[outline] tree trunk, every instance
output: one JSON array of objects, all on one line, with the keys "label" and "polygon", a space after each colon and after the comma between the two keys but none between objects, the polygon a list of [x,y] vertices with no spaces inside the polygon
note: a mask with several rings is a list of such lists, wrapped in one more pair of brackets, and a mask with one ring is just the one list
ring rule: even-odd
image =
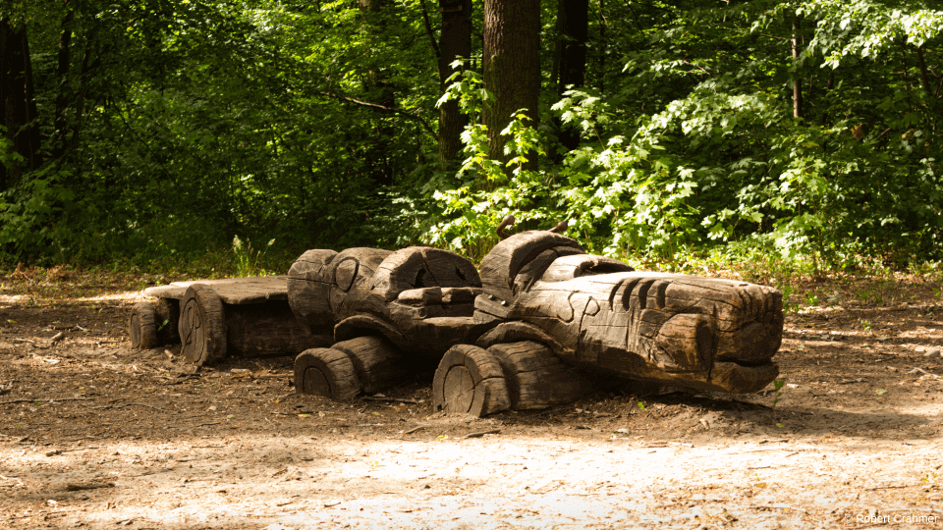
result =
[{"label": "tree trunk", "polygon": [[794,118],[803,118],[802,89],[802,82],[798,72],[799,66],[799,59],[801,40],[799,33],[801,29],[801,16],[797,15],[793,17],[792,34],[793,84],[793,106]]},{"label": "tree trunk", "polygon": [[[39,127],[36,121],[37,113],[35,100],[33,94],[33,82],[30,55],[25,25],[14,26],[9,20],[4,19],[0,21],[0,108],[1,112],[0,116],[7,140],[12,143],[14,152],[24,158],[26,171],[38,168],[41,163],[39,151],[41,138]],[[0,190],[6,190],[17,183],[23,168],[12,164],[4,168],[0,180]]]},{"label": "tree trunk", "polygon": [[[439,41],[440,52],[438,68],[442,93],[446,87],[446,80],[458,70],[449,66],[459,57],[469,58],[471,51],[471,0],[440,0],[439,6],[442,17],[442,26]],[[458,155],[462,148],[461,135],[467,120],[460,112],[458,101],[452,100],[442,104],[439,109],[438,162],[443,168]]]},{"label": "tree trunk", "polygon": [[[586,51],[586,45],[588,37],[588,13],[589,5],[588,0],[559,0],[558,4],[557,33],[557,42],[555,48],[555,69],[558,95],[562,96],[568,86],[581,87],[585,84]],[[573,127],[558,123],[560,142],[569,150],[575,149],[579,142],[579,132]]]},{"label": "tree trunk", "polygon": [[60,36],[58,55],[57,80],[57,91],[55,103],[54,129],[52,147],[52,159],[57,160],[61,159],[67,150],[68,122],[66,115],[69,102],[69,76],[71,61],[72,23],[74,19],[74,12],[68,5],[68,0],[65,0],[67,13],[63,21]]},{"label": "tree trunk", "polygon": [[[488,129],[489,141],[489,152],[492,159],[509,160],[509,156],[504,154],[504,145],[508,138],[500,134],[511,120],[512,114],[526,108],[526,115],[532,120],[531,124],[537,124],[540,81],[539,52],[540,8],[539,0],[486,0],[484,8],[485,14],[484,41],[484,85],[496,98],[485,108],[484,122]],[[535,157],[529,164],[535,164]]]},{"label": "tree trunk", "polygon": [[[387,186],[392,184],[392,170],[390,160],[390,140],[394,135],[394,130],[386,117],[377,117],[373,124],[373,137],[363,139],[368,146],[365,158],[370,178],[380,186]],[[371,69],[366,74],[363,84],[366,91],[366,101],[390,109],[394,109],[396,104],[394,90],[385,73],[376,69]],[[366,21],[366,31],[378,39],[386,30],[386,24],[383,11],[389,8],[387,0],[360,0],[360,5]]]}]

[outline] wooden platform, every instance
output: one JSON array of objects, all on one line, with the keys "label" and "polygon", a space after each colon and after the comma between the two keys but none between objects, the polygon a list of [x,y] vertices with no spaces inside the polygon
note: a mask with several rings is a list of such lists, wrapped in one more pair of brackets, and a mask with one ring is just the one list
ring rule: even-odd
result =
[{"label": "wooden platform", "polygon": [[270,301],[288,301],[288,276],[268,276],[266,277],[236,278],[213,280],[201,280],[177,282],[164,286],[151,287],[144,290],[144,295],[159,298],[169,298],[181,300],[184,296],[189,286],[196,283],[204,284],[212,289],[224,303],[235,305],[255,304]]}]

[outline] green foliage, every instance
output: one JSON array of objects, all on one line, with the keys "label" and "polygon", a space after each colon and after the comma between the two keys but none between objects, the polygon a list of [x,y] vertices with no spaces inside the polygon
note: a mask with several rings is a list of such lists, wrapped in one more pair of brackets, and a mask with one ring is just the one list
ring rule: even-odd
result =
[{"label": "green foliage", "polygon": [[[797,297],[799,279],[824,268],[848,269],[875,261],[892,268],[943,258],[941,99],[943,44],[943,12],[931,3],[821,0],[667,4],[607,3],[591,6],[586,84],[559,95],[551,79],[554,38],[543,39],[544,90],[537,124],[517,111],[506,131],[509,163],[490,153],[480,114],[493,97],[482,82],[480,39],[443,92],[433,45],[441,31],[436,14],[419,0],[321,3],[263,0],[160,2],[121,0],[106,3],[37,1],[11,3],[5,16],[28,27],[44,164],[30,172],[4,129],[0,135],[0,164],[10,178],[0,182],[0,260],[126,262],[168,259],[205,261],[213,273],[257,268],[230,247],[234,237],[276,242],[264,254],[278,264],[310,247],[400,246],[422,242],[456,250],[478,260],[496,243],[494,228],[506,214],[515,214],[518,229],[548,228],[565,219],[586,249],[647,266],[694,273],[713,263],[756,263],[753,279],[782,289],[787,311],[819,302]],[[461,171],[447,174],[436,162],[436,106],[457,99],[468,118]],[[575,150],[561,147],[558,126],[574,126],[582,136]],[[553,37],[557,2],[543,4],[544,34]],[[802,117],[793,116],[793,85],[802,86]],[[71,35],[66,72],[59,60],[64,34]],[[481,32],[481,1],[472,10],[476,32]]]}]

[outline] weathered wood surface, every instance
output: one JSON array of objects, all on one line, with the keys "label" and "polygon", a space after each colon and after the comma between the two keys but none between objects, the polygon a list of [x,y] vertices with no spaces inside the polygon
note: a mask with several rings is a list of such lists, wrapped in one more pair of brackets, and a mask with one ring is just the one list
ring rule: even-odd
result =
[{"label": "weathered wood surface", "polygon": [[267,303],[243,305],[224,305],[227,333],[227,356],[258,357],[284,355],[294,355],[309,348],[330,346],[334,341],[330,334],[315,334],[305,325],[296,319],[292,311],[283,301],[271,301]]},{"label": "weathered wood surface", "polygon": [[[340,253],[321,250],[308,251],[297,260],[289,272],[289,299],[295,314],[313,330],[333,326],[334,339],[339,342],[332,347],[347,353],[362,391],[370,393],[400,381],[407,375],[434,369],[444,352],[454,345],[475,338],[483,327],[473,319],[475,297],[482,292],[479,275],[471,263],[456,254],[428,247],[409,247],[395,252],[362,248],[348,249]],[[332,364],[318,360],[328,354],[305,352],[296,362],[299,392],[336,392],[347,396],[348,390],[333,390],[331,384],[305,382],[309,368],[314,381],[347,381],[346,364],[337,364],[341,372],[332,375]],[[337,389],[349,387],[336,382]]]},{"label": "weathered wood surface", "polygon": [[781,344],[783,319],[781,294],[774,289],[750,283],[662,273],[634,272],[626,264],[606,258],[570,252],[578,247],[577,243],[564,244],[565,237],[545,232],[523,232],[500,242],[482,262],[483,295],[476,300],[476,321],[492,323],[494,329],[484,335],[490,344],[500,339],[493,336],[500,328],[508,340],[536,340],[553,349],[556,354],[574,363],[601,368],[635,379],[727,392],[756,392],[771,382],[779,372],[771,360]]},{"label": "weathered wood surface", "polygon": [[149,302],[137,303],[133,308],[129,317],[129,329],[132,348],[149,349],[156,347],[160,345],[158,338],[157,327],[157,320],[158,318],[156,309]]},{"label": "weathered wood surface", "polygon": [[332,348],[346,353],[350,358],[360,381],[361,391],[367,394],[372,394],[384,391],[406,381],[410,376],[410,364],[402,358],[402,354],[390,345],[388,341],[378,336],[363,336],[334,344]]},{"label": "weathered wood surface", "polygon": [[588,392],[596,389],[590,376],[571,366],[566,364],[546,346],[532,341],[496,344],[487,349],[500,363],[507,384],[510,402],[515,410],[539,409],[574,401]]},{"label": "weathered wood surface", "polygon": [[143,302],[135,305],[129,316],[129,334],[131,338],[132,347],[140,349],[150,349],[166,344],[174,344],[179,342],[178,326],[179,314],[179,304],[177,300],[158,299],[151,302]]},{"label": "weathered wood surface", "polygon": [[224,303],[235,305],[261,303],[272,300],[288,301],[288,276],[268,276],[266,277],[236,278],[213,280],[201,280],[177,282],[164,286],[151,287],[144,290],[145,296],[182,300],[190,286],[197,283],[210,287]]},{"label": "weathered wood surface", "polygon": [[288,273],[288,280],[287,285],[289,305],[296,316],[313,330],[325,330],[332,333],[334,322],[333,312],[330,305],[330,291],[332,283],[326,281],[328,274],[327,269],[338,252],[328,249],[316,249],[307,251],[294,262]]},{"label": "weathered wood surface", "polygon": [[[313,330],[333,327],[334,340],[344,342],[330,353],[312,349],[299,356],[295,366],[299,391],[344,396],[397,379],[411,360],[425,357],[439,359],[433,382],[433,402],[441,410],[482,415],[506,409],[540,408],[573,400],[597,386],[593,384],[618,377],[709,390],[751,393],[769,384],[779,372],[772,360],[782,341],[782,294],[771,288],[747,283],[680,275],[633,271],[629,265],[609,258],[584,254],[577,241],[552,232],[522,232],[499,242],[483,261],[480,277],[468,261],[449,252],[423,247],[411,247],[394,252],[360,248],[341,251],[308,251],[290,270],[289,295],[295,314]],[[379,383],[364,383],[371,372],[398,373],[397,377],[380,376]],[[574,367],[592,368],[592,376]],[[378,372],[370,363],[385,367]]]},{"label": "weathered wood surface", "polygon": [[471,263],[454,253],[427,247],[409,247],[395,252],[363,248],[348,249],[336,254],[322,250],[308,251],[293,265],[289,273],[289,299],[296,315],[313,329],[333,326],[335,340],[340,341],[368,335],[381,335],[400,350],[409,352],[410,356],[434,356],[436,361],[450,347],[467,338],[469,331],[479,327],[472,319],[475,297],[482,291],[479,275]]},{"label": "weathered wood surface", "polygon": [[181,352],[188,361],[201,366],[219,361],[225,358],[227,349],[227,326],[222,302],[211,287],[197,283],[188,287],[181,302],[181,313],[178,328],[182,343]]},{"label": "weathered wood surface", "polygon": [[330,345],[334,341],[330,335],[312,333],[306,325],[296,319],[292,311],[284,301],[274,301],[240,305],[224,304],[213,287],[195,282],[187,290],[182,301],[178,329],[182,345],[181,352],[189,362],[199,365],[213,364],[231,356],[256,357],[289,354],[293,355],[310,348]]},{"label": "weathered wood surface", "polygon": [[356,397],[361,392],[361,385],[352,361],[346,353],[335,349],[323,348],[314,348],[305,351],[298,355],[294,364],[294,377],[296,392],[300,393],[327,397],[334,400],[343,401]]},{"label": "weathered wood surface", "polygon": [[304,351],[295,360],[295,385],[297,393],[318,395],[338,400],[350,399],[361,393],[371,394],[384,391],[404,382],[413,375],[413,364],[409,362],[382,337],[374,336],[365,336],[339,342],[328,348],[317,348]]},{"label": "weathered wood surface", "polygon": [[511,406],[511,402],[506,380],[500,362],[488,351],[473,345],[461,344],[450,348],[442,358],[433,380],[433,409],[453,413],[467,413],[478,417],[506,410]]}]

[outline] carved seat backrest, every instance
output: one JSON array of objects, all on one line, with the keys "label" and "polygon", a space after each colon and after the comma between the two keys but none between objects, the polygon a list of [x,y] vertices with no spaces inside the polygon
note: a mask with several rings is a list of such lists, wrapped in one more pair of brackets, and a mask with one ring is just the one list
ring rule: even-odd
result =
[{"label": "carved seat backrest", "polygon": [[560,256],[585,254],[579,243],[571,238],[547,231],[525,231],[511,236],[495,245],[481,263],[481,279],[485,294],[504,301],[511,301],[519,291],[532,283]]},{"label": "carved seat backrest", "polygon": [[468,260],[454,253],[435,248],[414,246],[399,250],[386,257],[378,266],[369,286],[369,290],[382,294],[386,302],[394,301],[401,292],[416,289],[438,287],[481,287],[481,280],[477,270]]}]

